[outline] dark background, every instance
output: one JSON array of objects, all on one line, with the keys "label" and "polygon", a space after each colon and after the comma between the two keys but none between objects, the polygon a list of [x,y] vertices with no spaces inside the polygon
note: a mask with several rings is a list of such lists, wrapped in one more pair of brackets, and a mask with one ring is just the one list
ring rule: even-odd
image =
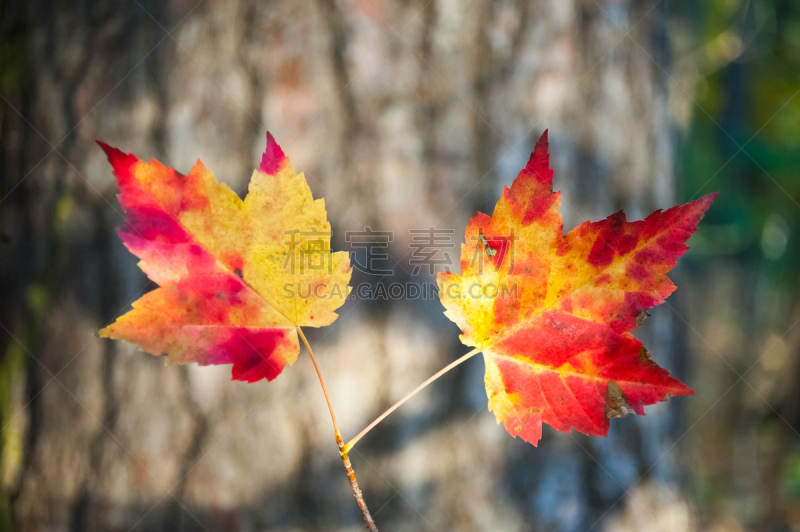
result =
[{"label": "dark background", "polygon": [[[491,207],[525,162],[542,129],[549,128],[556,189],[563,190],[565,230],[624,208],[630,220],[716,190],[720,194],[671,277],[680,289],[636,331],[657,362],[687,382],[698,394],[647,408],[647,416],[614,420],[608,439],[559,433],[547,427],[538,449],[510,437],[487,410],[480,358],[472,359],[411,401],[361,442],[351,455],[368,503],[382,530],[785,531],[800,529],[800,301],[798,294],[800,199],[800,5],[790,0],[641,1],[609,0],[216,1],[0,1],[0,483],[0,525],[6,530],[205,530],[356,531],[363,526],[336,452],[321,392],[307,355],[271,383],[231,383],[229,368],[168,367],[131,346],[94,336],[151,286],[113,232],[122,219],[110,168],[95,138],[186,172],[199,156],[220,180],[243,192],[269,129],[327,207],[337,249],[349,249],[343,233],[368,227],[394,232],[386,282],[431,282],[426,272],[411,276],[409,229],[453,229],[459,242],[470,214]],[[333,327],[307,332],[320,361],[346,439],[432,373],[466,351],[437,301],[348,301]],[[353,283],[377,283],[379,277],[356,273]]]}]

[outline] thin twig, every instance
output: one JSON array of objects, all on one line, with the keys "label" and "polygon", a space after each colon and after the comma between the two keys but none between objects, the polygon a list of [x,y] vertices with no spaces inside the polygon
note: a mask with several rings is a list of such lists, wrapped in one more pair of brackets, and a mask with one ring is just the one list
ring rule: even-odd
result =
[{"label": "thin twig", "polygon": [[346,444],[343,449],[345,453],[350,451],[357,442],[379,423],[398,408],[434,381],[449,371],[482,351],[480,348],[476,348],[445,367],[425,381],[388,409]]},{"label": "thin twig", "polygon": [[354,471],[347,452],[344,448],[344,443],[337,425],[336,419],[324,380],[312,350],[304,334],[299,326],[296,327],[297,331],[308,352],[320,382],[330,414],[335,434],[336,442],[339,448],[339,453],[358,504],[362,511],[364,520],[370,532],[379,532],[365,502],[362,492],[358,485]]},{"label": "thin twig", "polygon": [[368,509],[361,490],[358,485],[356,477],[347,452],[344,448],[344,442],[340,434],[337,429],[336,437],[340,452],[340,456],[344,465],[350,483],[359,506],[362,511],[364,520],[370,532],[378,532],[377,527]]}]

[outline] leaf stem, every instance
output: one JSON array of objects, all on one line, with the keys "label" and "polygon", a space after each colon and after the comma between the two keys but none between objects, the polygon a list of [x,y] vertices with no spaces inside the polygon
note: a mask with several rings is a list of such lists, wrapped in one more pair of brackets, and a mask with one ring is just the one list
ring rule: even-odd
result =
[{"label": "leaf stem", "polygon": [[335,415],[329,396],[325,383],[313,352],[301,328],[298,325],[296,328],[299,336],[303,342],[308,352],[319,380],[330,414],[334,430],[339,435],[339,431]]},{"label": "leaf stem", "polygon": [[369,425],[347,443],[343,448],[344,452],[349,452],[357,442],[361,439],[373,428],[398,408],[434,381],[457,366],[481,352],[481,348],[476,348],[445,367],[425,381],[392,406],[377,418]]},{"label": "leaf stem", "polygon": [[336,442],[339,448],[339,453],[358,504],[362,512],[364,520],[370,532],[379,532],[365,502],[363,494],[358,485],[354,471],[347,452],[344,448],[344,443],[337,424],[335,414],[327,390],[323,377],[312,350],[301,328],[297,325],[296,329],[308,352],[320,382],[330,414],[335,434]]}]

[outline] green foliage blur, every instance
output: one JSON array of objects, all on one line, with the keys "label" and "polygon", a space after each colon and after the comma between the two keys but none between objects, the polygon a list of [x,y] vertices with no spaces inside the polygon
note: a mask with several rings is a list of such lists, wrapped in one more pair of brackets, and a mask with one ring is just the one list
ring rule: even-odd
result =
[{"label": "green foliage blur", "polygon": [[715,190],[722,191],[705,223],[704,239],[693,241],[695,253],[727,257],[748,263],[793,299],[797,280],[797,268],[800,255],[800,88],[800,3],[783,0],[712,0],[707,2],[679,2],[675,9],[690,30],[693,60],[697,68],[697,82],[690,96],[694,101],[690,125],[680,150],[677,163],[680,200],[688,201]]},{"label": "green foliage blur", "polygon": [[[688,461],[695,502],[706,526],[713,522],[725,529],[789,530],[800,527],[800,395],[797,384],[800,377],[800,135],[800,2],[789,0],[711,0],[706,2],[680,1],[673,3],[673,31],[677,42],[676,70],[684,73],[678,91],[689,101],[676,164],[679,201],[685,202],[716,190],[721,192],[693,240],[686,262],[693,271],[688,285],[684,308],[693,307],[691,344],[700,357],[694,362],[695,386],[708,388],[707,400],[692,408],[689,424],[697,423]],[[740,525],[722,526],[729,517]]]}]

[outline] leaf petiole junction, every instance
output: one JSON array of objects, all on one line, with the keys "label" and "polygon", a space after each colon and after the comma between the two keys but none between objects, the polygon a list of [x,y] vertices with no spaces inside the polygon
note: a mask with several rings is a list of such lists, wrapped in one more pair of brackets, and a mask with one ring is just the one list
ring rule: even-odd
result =
[{"label": "leaf petiole junction", "polygon": [[376,525],[370,513],[357,482],[355,474],[347,452],[344,448],[344,443],[339,430],[333,408],[327,390],[325,383],[313,352],[300,326],[296,326],[297,332],[308,352],[321,385],[331,418],[335,434],[336,442],[339,448],[339,452],[355,497],[363,515],[364,520],[370,532],[378,532]]},{"label": "leaf petiole junction", "polygon": [[476,348],[454,361],[429,378],[409,393],[388,409],[371,423],[357,435],[344,445],[343,449],[345,453],[350,451],[356,443],[360,440],[372,429],[397,409],[433,382],[454,368],[481,352],[481,348]]}]

